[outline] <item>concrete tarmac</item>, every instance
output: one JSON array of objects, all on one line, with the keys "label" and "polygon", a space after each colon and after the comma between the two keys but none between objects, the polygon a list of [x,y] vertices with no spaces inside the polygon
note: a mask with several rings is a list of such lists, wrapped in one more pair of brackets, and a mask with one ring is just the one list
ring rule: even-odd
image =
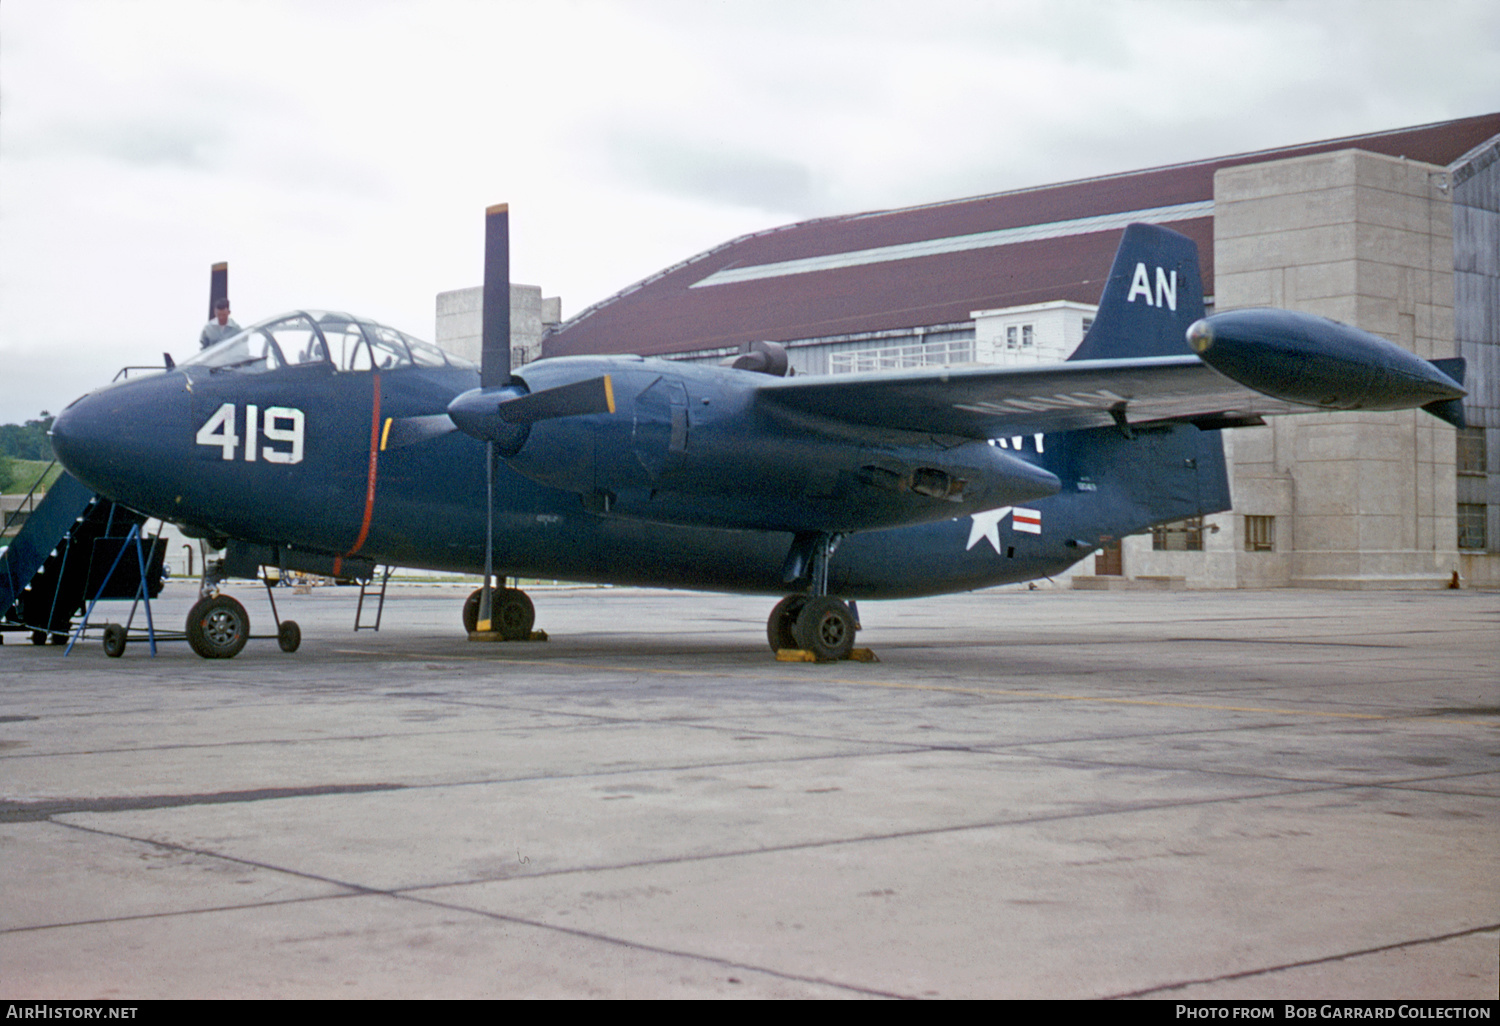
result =
[{"label": "concrete tarmac", "polygon": [[[380,633],[353,632],[354,590],[278,591],[280,612],[302,624],[303,649],[290,656],[262,639],[232,661],[201,661],[180,641],[107,659],[95,634],[67,656],[10,634],[0,652],[0,984],[1,998],[358,997],[1496,998],[1500,969],[1500,595],[1477,593],[1003,591],[860,607],[877,664],[778,664],[764,642],[770,599],[617,589],[534,591],[546,643],[470,644],[457,625],[464,588],[393,586]],[[176,581],[153,607],[158,624],[179,630],[193,589]],[[264,591],[240,589],[258,631],[269,627]]]}]

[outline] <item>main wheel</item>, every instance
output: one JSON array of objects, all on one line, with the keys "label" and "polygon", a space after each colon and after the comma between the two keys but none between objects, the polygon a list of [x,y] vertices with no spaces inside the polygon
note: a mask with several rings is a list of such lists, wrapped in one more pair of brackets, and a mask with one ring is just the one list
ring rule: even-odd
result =
[{"label": "main wheel", "polygon": [[283,620],[280,625],[277,635],[278,646],[283,652],[290,653],[296,652],[301,642],[300,626],[293,620]]},{"label": "main wheel", "polygon": [[844,602],[827,596],[809,598],[794,622],[793,631],[800,648],[812,652],[821,662],[846,659],[852,650],[856,631],[853,615]]},{"label": "main wheel", "polygon": [[478,616],[482,598],[482,589],[476,589],[465,601],[462,612],[462,622],[466,633],[473,633],[477,628]]},{"label": "main wheel", "polygon": [[779,651],[783,649],[795,649],[799,647],[793,628],[798,615],[808,600],[808,595],[788,595],[778,602],[770,614],[767,624],[767,635],[769,644],[773,651]]},{"label": "main wheel", "polygon": [[523,590],[506,588],[492,595],[492,625],[506,641],[521,641],[529,639],[535,620],[534,604]]},{"label": "main wheel", "polygon": [[203,658],[232,658],[242,650],[249,638],[250,628],[248,614],[238,601],[227,595],[218,595],[202,599],[192,607],[187,617],[186,630],[187,640],[194,651]]},{"label": "main wheel", "polygon": [[[504,641],[528,640],[535,621],[534,605],[526,593],[517,589],[492,589],[491,629],[501,634]],[[482,599],[482,589],[476,589],[465,602],[462,615],[465,631],[471,633],[477,630],[479,611]]]},{"label": "main wheel", "polygon": [[124,653],[127,641],[127,633],[124,626],[112,623],[105,626],[103,632],[103,648],[106,655],[112,658],[120,658]]}]

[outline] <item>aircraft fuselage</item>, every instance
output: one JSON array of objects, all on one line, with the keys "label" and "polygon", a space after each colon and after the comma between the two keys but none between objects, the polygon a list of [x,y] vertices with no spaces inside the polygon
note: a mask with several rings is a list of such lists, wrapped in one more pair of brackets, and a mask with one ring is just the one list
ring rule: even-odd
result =
[{"label": "aircraft fuselage", "polygon": [[[1228,507],[1222,474],[1199,484],[1195,455],[1218,437],[1179,424],[1128,440],[1109,429],[992,443],[798,423],[757,423],[747,432],[735,371],[652,360],[606,360],[621,406],[615,413],[534,424],[519,451],[496,466],[495,566],[508,575],[772,594],[788,592],[788,552],[804,522],[846,534],[830,564],[829,591],[851,598],[896,597],[966,590],[1057,573],[1109,538],[1165,519]],[[53,439],[69,470],[92,488],[126,505],[215,539],[232,539],[272,547],[290,568],[311,557],[475,573],[482,570],[485,532],[485,444],[455,430],[404,447],[389,445],[392,423],[435,415],[478,381],[473,369],[416,367],[354,372],[315,363],[250,374],[190,367],[125,382],[86,396],[58,418]],[[1164,445],[1191,451],[1175,484],[1129,466]],[[546,387],[549,372],[580,376],[579,361],[544,361],[521,371],[537,387]],[[1079,443],[1105,459],[1081,459]]]}]

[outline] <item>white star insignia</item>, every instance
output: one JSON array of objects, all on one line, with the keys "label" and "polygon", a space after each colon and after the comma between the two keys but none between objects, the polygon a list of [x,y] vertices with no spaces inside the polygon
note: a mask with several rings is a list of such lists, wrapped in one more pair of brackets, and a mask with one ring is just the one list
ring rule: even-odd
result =
[{"label": "white star insignia", "polygon": [[971,515],[972,525],[965,551],[971,550],[981,538],[988,540],[997,554],[1001,551],[998,535],[999,521],[1012,512],[1012,507],[1007,506]]}]

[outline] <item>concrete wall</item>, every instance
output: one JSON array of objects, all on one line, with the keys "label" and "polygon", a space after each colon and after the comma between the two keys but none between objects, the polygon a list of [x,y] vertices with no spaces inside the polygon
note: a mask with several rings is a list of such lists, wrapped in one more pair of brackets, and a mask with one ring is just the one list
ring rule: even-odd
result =
[{"label": "concrete wall", "polygon": [[[1444,168],[1352,150],[1221,170],[1215,174],[1216,307],[1220,311],[1253,306],[1280,306],[1330,317],[1382,335],[1425,358],[1454,356],[1452,210]],[[1232,478],[1239,545],[1235,578],[1241,586],[1297,585],[1351,588],[1442,586],[1457,567],[1453,428],[1420,411],[1395,414],[1344,413],[1278,418],[1269,427],[1234,431]],[[1276,516],[1276,553],[1243,552],[1243,518],[1246,513]]]},{"label": "concrete wall", "polygon": [[[447,351],[475,362],[480,362],[482,319],[482,286],[439,293],[436,300],[435,343]],[[561,321],[560,297],[543,298],[541,287],[513,283],[510,288],[512,365],[518,366],[541,358],[541,338],[547,327]]]},{"label": "concrete wall", "polygon": [[1122,538],[1122,561],[1124,572],[1130,579],[1166,581],[1170,586],[1191,589],[1209,589],[1232,588],[1236,586],[1236,547],[1235,518],[1230,514],[1204,516],[1201,551],[1158,551],[1153,548],[1153,536],[1149,533]]},{"label": "concrete wall", "polygon": [[1464,403],[1468,425],[1484,435],[1487,465],[1483,476],[1465,475],[1459,479],[1459,502],[1486,504],[1486,551],[1461,551],[1462,575],[1469,583],[1491,587],[1500,586],[1500,137],[1470,152],[1449,168],[1454,208],[1455,332],[1460,354],[1467,360],[1466,385],[1471,393]]}]

